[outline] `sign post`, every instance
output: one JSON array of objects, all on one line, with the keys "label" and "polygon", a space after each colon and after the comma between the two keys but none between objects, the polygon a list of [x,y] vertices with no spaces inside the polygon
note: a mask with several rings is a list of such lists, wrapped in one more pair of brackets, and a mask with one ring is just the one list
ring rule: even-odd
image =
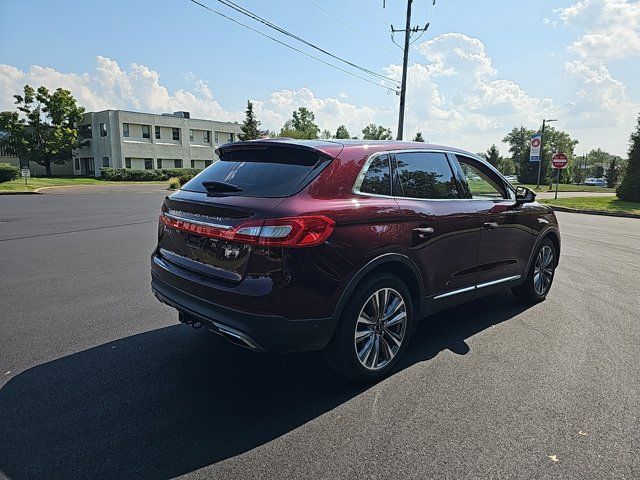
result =
[{"label": "sign post", "polygon": [[24,179],[25,186],[27,186],[28,180],[29,177],[30,179],[30,169],[27,167],[22,167],[21,170],[21,175]]},{"label": "sign post", "polygon": [[556,171],[556,180],[555,199],[557,199],[560,171],[561,170],[566,168],[568,164],[568,158],[565,154],[561,153],[556,153],[552,158],[552,163],[553,167]]}]

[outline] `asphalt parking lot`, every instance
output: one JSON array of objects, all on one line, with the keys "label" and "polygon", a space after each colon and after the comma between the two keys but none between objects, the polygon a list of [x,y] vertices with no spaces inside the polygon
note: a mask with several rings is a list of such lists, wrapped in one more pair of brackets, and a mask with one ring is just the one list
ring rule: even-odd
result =
[{"label": "asphalt parking lot", "polygon": [[640,478],[640,220],[558,213],[564,242],[561,263],[548,301],[525,310],[507,292],[443,313],[422,323],[399,373],[372,387],[353,386],[333,374],[318,355],[266,356],[233,347],[212,334],[177,324],[175,311],[157,302],[149,290],[149,255],[153,247],[160,201],[165,193],[158,186],[103,193],[61,191],[58,195],[0,196],[0,476],[15,479],[90,478],[335,478]]}]

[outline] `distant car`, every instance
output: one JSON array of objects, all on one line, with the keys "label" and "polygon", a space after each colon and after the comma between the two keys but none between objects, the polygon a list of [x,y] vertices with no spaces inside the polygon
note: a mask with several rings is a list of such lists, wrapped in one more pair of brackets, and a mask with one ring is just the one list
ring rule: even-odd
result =
[{"label": "distant car", "polygon": [[514,183],[518,183],[518,180],[516,175],[508,175],[504,177],[509,182],[513,184]]},{"label": "distant car", "polygon": [[[474,154],[453,148],[412,142],[302,141],[280,139],[230,143],[217,148],[218,160],[164,200],[160,215],[158,244],[152,256],[152,287],[159,300],[179,310],[179,320],[196,327],[204,326],[232,342],[254,350],[269,352],[321,350],[332,368],[356,381],[375,381],[389,373],[405,350],[418,320],[439,311],[510,287],[517,299],[530,304],[544,300],[551,287],[560,252],[559,228],[552,209],[535,201],[535,192],[523,187],[513,188],[495,168]],[[505,315],[513,315],[512,306],[506,305]]]},{"label": "distant car", "polygon": [[607,185],[605,179],[601,178],[587,178],[585,181],[585,186],[591,186],[606,187]]}]

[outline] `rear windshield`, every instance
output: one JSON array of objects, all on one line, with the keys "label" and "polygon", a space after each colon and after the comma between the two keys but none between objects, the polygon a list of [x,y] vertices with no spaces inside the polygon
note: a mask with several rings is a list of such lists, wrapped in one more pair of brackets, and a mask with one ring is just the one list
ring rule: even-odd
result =
[{"label": "rear windshield", "polygon": [[[182,187],[183,190],[223,195],[263,197],[286,197],[298,192],[327,165],[328,159],[317,152],[292,147],[274,146],[269,145],[264,147],[233,150],[222,153],[220,159],[201,172]],[[214,188],[205,188],[202,182],[219,182],[237,187],[240,191],[217,193]]]}]

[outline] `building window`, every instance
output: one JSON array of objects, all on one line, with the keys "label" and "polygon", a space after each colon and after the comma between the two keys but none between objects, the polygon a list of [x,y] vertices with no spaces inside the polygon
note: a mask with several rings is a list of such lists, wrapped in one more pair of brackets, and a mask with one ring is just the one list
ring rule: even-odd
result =
[{"label": "building window", "polygon": [[74,166],[76,171],[79,171],[80,169],[80,163],[79,158],[75,158],[74,161]]},{"label": "building window", "polygon": [[123,137],[128,137],[130,136],[129,127],[129,123],[123,123]]},{"label": "building window", "polygon": [[102,167],[109,167],[109,157],[102,157]]},{"label": "building window", "polygon": [[191,168],[196,168],[196,165],[195,160],[191,160]]},{"label": "building window", "polygon": [[189,132],[189,136],[190,142],[193,142],[195,139],[194,134],[194,130],[190,129]]},{"label": "building window", "polygon": [[107,135],[107,130],[106,123],[100,123],[100,136],[102,137],[106,137]]},{"label": "building window", "polygon": [[125,157],[125,168],[131,169],[131,157]]},{"label": "building window", "polygon": [[78,127],[80,137],[84,139],[87,139],[92,137],[92,126],[89,124],[85,124],[87,125],[82,125]]},{"label": "building window", "polygon": [[158,169],[162,169],[163,168],[162,165],[162,159],[158,158],[157,161],[157,167]]},{"label": "building window", "polygon": [[159,126],[155,126],[155,139],[161,139],[161,135],[160,128]]},{"label": "building window", "polygon": [[174,141],[179,141],[180,139],[180,129],[178,128],[172,128],[172,137]]},{"label": "building window", "polygon": [[205,168],[210,166],[212,164],[212,160],[206,160],[204,161],[205,167]]},{"label": "building window", "polygon": [[142,137],[146,139],[150,139],[150,126],[148,125],[142,125]]},{"label": "building window", "polygon": [[175,159],[174,162],[174,168],[183,168],[183,163],[182,159]]},{"label": "building window", "polygon": [[215,131],[217,132],[214,132],[214,136],[215,144],[219,144],[219,132]]},{"label": "building window", "polygon": [[228,142],[234,142],[234,133],[228,133]]},{"label": "building window", "polygon": [[153,169],[153,159],[151,158],[145,158],[144,161],[144,168],[147,169]]},{"label": "building window", "polygon": [[203,131],[203,137],[204,143],[210,143],[211,139],[211,132],[209,131]]}]

